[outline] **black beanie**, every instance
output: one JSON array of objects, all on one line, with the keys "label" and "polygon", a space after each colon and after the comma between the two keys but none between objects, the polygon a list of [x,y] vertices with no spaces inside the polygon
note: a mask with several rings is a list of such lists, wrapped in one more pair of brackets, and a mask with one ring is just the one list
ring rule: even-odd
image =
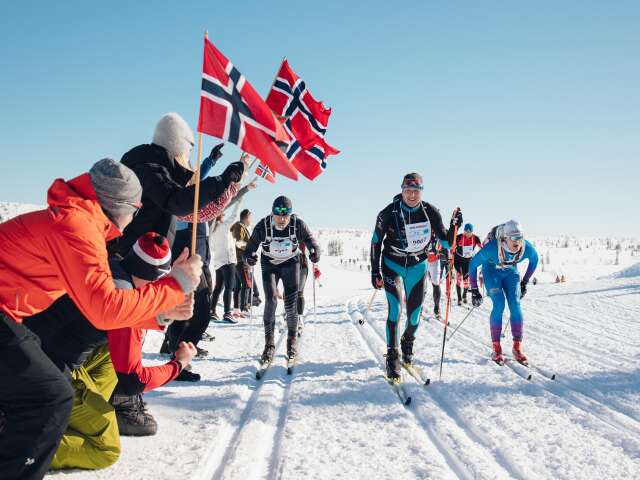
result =
[{"label": "black beanie", "polygon": [[154,232],[148,232],[141,236],[136,242],[121,263],[123,267],[129,274],[148,281],[153,281],[170,272],[171,268],[171,250],[168,242],[166,238]]},{"label": "black beanie", "polygon": [[272,208],[272,213],[278,215],[281,213],[276,212],[276,209],[281,209],[283,208],[288,210],[288,213],[291,213],[292,209],[292,203],[290,199],[283,195],[276,198],[273,203]]}]

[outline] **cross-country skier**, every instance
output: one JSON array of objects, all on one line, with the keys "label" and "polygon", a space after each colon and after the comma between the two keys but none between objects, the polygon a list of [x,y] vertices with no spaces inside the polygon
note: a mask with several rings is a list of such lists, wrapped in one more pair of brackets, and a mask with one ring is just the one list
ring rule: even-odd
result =
[{"label": "cross-country skier", "polygon": [[[423,179],[418,173],[408,173],[402,181],[402,192],[394,197],[393,201],[378,214],[371,245],[371,271],[373,288],[380,289],[384,287],[388,303],[387,332],[387,376],[392,382],[400,378],[400,365],[397,334],[402,293],[400,289],[400,278],[403,282],[406,298],[407,323],[401,339],[402,359],[404,363],[411,364],[413,357],[413,344],[421,315],[427,266],[427,253],[432,244],[437,241],[447,250],[453,242],[453,229],[445,230],[439,211],[429,203],[422,201]],[[458,208],[452,219],[451,226],[462,223],[462,215]]]},{"label": "cross-country skier", "polygon": [[288,332],[287,343],[287,356],[290,360],[295,359],[298,322],[297,302],[300,277],[300,258],[299,251],[301,242],[305,245],[309,253],[309,260],[314,264],[318,262],[320,257],[320,249],[304,221],[292,212],[292,201],[285,196],[279,196],[273,202],[272,213],[258,222],[253,231],[244,253],[245,269],[257,263],[257,249],[262,246],[261,265],[265,302],[264,314],[265,346],[261,359],[262,364],[272,362],[275,349],[274,333],[275,325],[275,313],[277,305],[277,282],[282,280],[284,291],[283,295]]},{"label": "cross-country skier", "polygon": [[441,283],[442,279],[445,275],[447,264],[447,253],[446,249],[442,249],[439,243],[434,242],[429,250],[427,260],[428,263],[427,270],[432,286],[433,291],[434,315],[440,320]]},{"label": "cross-country skier", "polygon": [[[493,347],[492,359],[500,364],[504,362],[500,341],[502,326],[502,317],[505,305],[505,297],[509,307],[511,328],[513,340],[513,354],[516,361],[526,364],[527,358],[522,350],[523,319],[520,300],[527,292],[527,284],[538,264],[538,256],[537,252],[530,242],[525,240],[520,224],[513,219],[493,228],[489,235],[489,241],[473,258],[470,263],[470,281],[473,307],[479,307],[482,302],[482,296],[478,290],[477,277],[477,269],[481,266],[487,292],[491,299],[493,304],[490,320],[490,328]],[[530,260],[522,281],[516,265],[526,259]],[[518,296],[518,285],[520,290]]]},{"label": "cross-country skier", "polygon": [[[469,264],[476,250],[482,248],[482,243],[479,237],[473,233],[473,226],[470,222],[464,225],[464,233],[457,235],[454,261],[454,265],[456,272],[456,285],[458,305],[462,305],[462,303],[467,303],[467,292],[469,288]],[[464,287],[464,292],[461,291]]]}]

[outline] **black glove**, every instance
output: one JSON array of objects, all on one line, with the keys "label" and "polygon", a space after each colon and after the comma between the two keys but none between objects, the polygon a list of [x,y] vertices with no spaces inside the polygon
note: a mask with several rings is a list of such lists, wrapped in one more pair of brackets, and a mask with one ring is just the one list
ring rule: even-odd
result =
[{"label": "black glove", "polygon": [[452,227],[457,225],[458,229],[462,226],[463,222],[463,218],[462,213],[460,209],[456,209],[458,210],[453,214],[450,225]]},{"label": "black glove", "polygon": [[236,183],[241,181],[244,170],[244,164],[241,162],[234,162],[229,164],[222,174],[221,176],[223,180],[227,183]]},{"label": "black glove", "polygon": [[256,265],[257,261],[257,255],[254,254],[250,256],[245,258],[245,263],[252,267]]},{"label": "black glove", "polygon": [[469,291],[471,292],[472,300],[472,305],[475,307],[480,307],[483,301],[483,298],[478,289],[477,288],[473,288]]},{"label": "black glove", "polygon": [[212,149],[209,156],[212,160],[216,161],[221,158],[223,154],[221,150],[225,143],[221,143],[212,148]]},{"label": "black glove", "polygon": [[528,282],[524,280],[523,279],[520,283],[520,298],[522,298],[526,295],[527,291],[527,284]]},{"label": "black glove", "polygon": [[384,284],[383,281],[382,275],[378,272],[372,272],[371,277],[371,281],[373,288],[378,290],[382,288]]},{"label": "black glove", "polygon": [[312,263],[318,263],[319,259],[319,253],[315,250],[310,250],[309,253],[309,258]]}]

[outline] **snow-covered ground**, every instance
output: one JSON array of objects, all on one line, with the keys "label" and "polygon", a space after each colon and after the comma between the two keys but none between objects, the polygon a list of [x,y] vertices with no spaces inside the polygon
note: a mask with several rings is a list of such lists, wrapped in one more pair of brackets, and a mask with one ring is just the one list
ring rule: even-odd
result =
[{"label": "snow-covered ground", "polygon": [[[473,479],[605,479],[640,478],[640,257],[637,240],[552,238],[534,239],[546,266],[522,303],[525,315],[525,348],[535,366],[558,374],[552,381],[535,370],[529,382],[507,367],[500,367],[489,361],[488,300],[473,312],[447,345],[442,380],[437,380],[443,327],[432,318],[423,320],[416,343],[416,362],[433,380],[427,388],[407,377],[405,386],[413,401],[405,408],[382,376],[386,303],[379,293],[363,326],[356,321],[364,315],[372,292],[363,252],[368,246],[370,232],[323,229],[317,233],[326,251],[330,240],[342,240],[343,257],[323,257],[321,287],[317,288],[317,312],[312,312],[312,282],[306,286],[307,312],[298,365],[290,377],[284,369],[284,340],[280,337],[277,361],[261,382],[254,380],[257,355],[262,349],[261,317],[237,325],[211,324],[209,331],[217,339],[200,345],[210,351],[210,358],[194,360],[193,367],[204,379],[194,384],[174,382],[144,396],[160,427],[156,436],[144,438],[122,438],[122,457],[113,467],[99,471],[52,472],[47,478],[59,480],[116,479],[351,479]],[[157,353],[162,336],[152,331],[145,342],[145,361],[151,364],[167,361]],[[451,309],[450,322],[454,329],[469,311],[457,305]],[[566,283],[553,283],[558,275],[565,275]],[[429,289],[427,310],[432,310]]]}]

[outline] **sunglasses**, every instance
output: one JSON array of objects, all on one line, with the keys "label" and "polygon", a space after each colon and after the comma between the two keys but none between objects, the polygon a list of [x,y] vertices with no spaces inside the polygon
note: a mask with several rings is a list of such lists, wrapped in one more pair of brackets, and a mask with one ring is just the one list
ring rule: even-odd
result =
[{"label": "sunglasses", "polygon": [[516,241],[521,241],[523,240],[523,236],[521,235],[513,235],[505,237],[510,240],[515,242]]},{"label": "sunglasses", "polygon": [[422,191],[423,189],[423,185],[418,183],[412,182],[406,182],[408,183],[404,183],[401,187],[403,189],[417,190]]},{"label": "sunglasses", "polygon": [[291,209],[287,207],[274,207],[273,209],[273,213],[276,215],[283,216],[288,215],[291,213]]}]

